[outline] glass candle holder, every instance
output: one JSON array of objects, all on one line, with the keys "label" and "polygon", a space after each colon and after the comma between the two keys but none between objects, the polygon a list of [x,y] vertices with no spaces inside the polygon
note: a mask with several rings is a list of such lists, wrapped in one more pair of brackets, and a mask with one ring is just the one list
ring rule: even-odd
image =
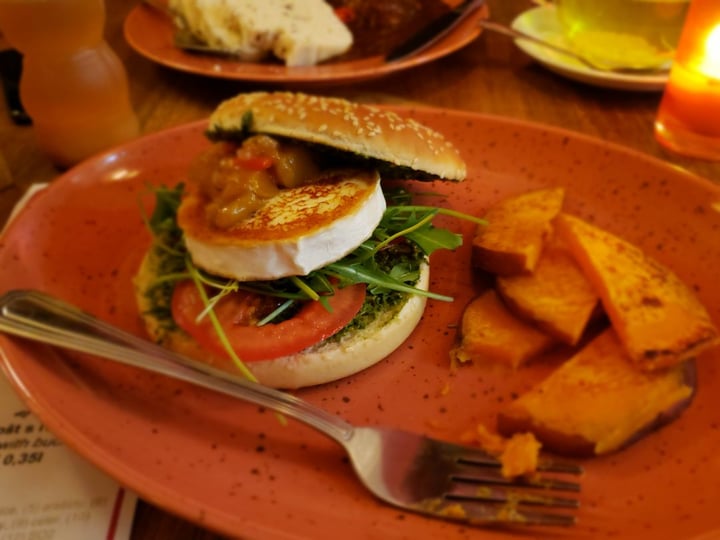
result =
[{"label": "glass candle holder", "polygon": [[692,0],[683,28],[675,57],[655,122],[655,136],[659,143],[670,150],[684,155],[712,160],[720,160],[720,0]]}]

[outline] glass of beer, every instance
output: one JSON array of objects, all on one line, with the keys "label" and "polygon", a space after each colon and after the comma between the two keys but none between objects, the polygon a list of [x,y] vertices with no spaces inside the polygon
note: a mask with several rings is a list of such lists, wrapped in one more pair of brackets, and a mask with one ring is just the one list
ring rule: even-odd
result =
[{"label": "glass of beer", "polygon": [[592,60],[616,66],[641,69],[668,68],[678,43],[682,27],[691,0],[556,0],[558,17],[565,36],[574,50]]}]

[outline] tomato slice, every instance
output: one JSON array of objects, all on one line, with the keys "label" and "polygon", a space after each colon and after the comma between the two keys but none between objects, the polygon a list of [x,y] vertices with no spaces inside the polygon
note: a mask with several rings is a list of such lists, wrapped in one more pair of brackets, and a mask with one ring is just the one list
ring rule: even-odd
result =
[{"label": "tomato slice", "polygon": [[[232,347],[242,361],[268,360],[297,353],[335,334],[353,319],[364,303],[366,288],[363,283],[335,290],[335,294],[329,298],[331,312],[319,301],[307,301],[294,317],[276,324],[270,323],[260,326],[248,324],[249,313],[258,299],[258,295],[241,291],[228,294],[215,305],[214,311]],[[208,316],[198,322],[197,317],[204,309],[204,304],[193,281],[184,281],[177,284],[174,290],[171,308],[174,321],[204,347],[216,354],[227,356],[226,352]]]}]

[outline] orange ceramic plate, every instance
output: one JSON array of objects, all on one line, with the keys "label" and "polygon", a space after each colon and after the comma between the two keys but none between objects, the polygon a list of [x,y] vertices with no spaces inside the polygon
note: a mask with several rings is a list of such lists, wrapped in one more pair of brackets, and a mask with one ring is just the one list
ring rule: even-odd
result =
[{"label": "orange ceramic plate", "polygon": [[481,33],[476,21],[487,17],[487,6],[477,10],[439,42],[414,56],[388,63],[378,56],[346,62],[303,67],[286,67],[280,64],[239,62],[230,58],[186,52],[173,45],[173,27],[169,17],[141,3],[129,13],[124,25],[125,38],[136,52],[157,63],[182,71],[219,78],[281,84],[329,84],[357,82],[387,75],[430,62],[456,51],[474,40]]},{"label": "orange ceramic plate", "polygon": [[[359,484],[338,446],[295,421],[283,428],[274,415],[221,395],[99,359],[62,352],[0,336],[3,367],[30,407],[62,440],[146,499],[211,529],[250,539],[419,538],[507,538],[501,530],[482,531],[406,513],[378,502]],[[466,212],[480,213],[500,198],[532,188],[562,184],[567,188],[567,208],[635,242],[669,265],[694,288],[720,324],[720,242],[720,189],[710,183],[632,151],[554,128],[465,113],[425,109],[397,109],[444,132],[462,150],[470,170],[465,183],[421,185],[424,190],[446,194],[441,203]],[[174,184],[182,179],[190,157],[204,146],[203,124],[194,124],[151,135],[71,169],[30,202],[6,231],[0,252],[0,290],[34,287],[53,293],[141,336],[130,280],[149,240],[140,218],[139,201],[149,206],[146,184]],[[699,387],[696,399],[679,420],[618,454],[586,461],[579,526],[551,533],[553,538],[693,539],[720,532],[720,405],[720,350],[699,358]],[[431,302],[416,332],[396,353],[361,374],[327,385],[297,392],[299,396],[357,423],[394,425],[453,440],[477,422],[491,422],[499,406],[538,373],[531,367],[512,378],[466,366],[453,375],[447,358],[463,306],[475,294],[468,244],[456,252],[433,255],[431,288],[458,299],[453,303]],[[451,220],[448,224],[469,235],[473,228]]]}]

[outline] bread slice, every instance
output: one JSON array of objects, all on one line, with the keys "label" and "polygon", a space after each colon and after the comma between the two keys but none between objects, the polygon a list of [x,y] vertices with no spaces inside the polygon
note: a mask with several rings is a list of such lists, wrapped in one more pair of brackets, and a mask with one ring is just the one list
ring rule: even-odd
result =
[{"label": "bread slice", "polygon": [[290,67],[314,65],[345,52],[353,45],[353,37],[350,31],[335,15],[331,6],[324,0],[306,0],[291,2],[284,0],[170,0],[169,6],[181,26],[201,42],[214,49],[232,54],[245,61],[260,61],[272,54]]},{"label": "bread slice", "polygon": [[443,135],[413,120],[374,106],[356,103],[343,99],[288,92],[257,92],[242,94],[221,103],[210,117],[208,135],[212,140],[242,139],[252,134],[264,134],[290,138],[339,150],[395,166],[394,175],[415,179],[436,178],[461,181],[466,176],[466,166],[458,151]]}]

